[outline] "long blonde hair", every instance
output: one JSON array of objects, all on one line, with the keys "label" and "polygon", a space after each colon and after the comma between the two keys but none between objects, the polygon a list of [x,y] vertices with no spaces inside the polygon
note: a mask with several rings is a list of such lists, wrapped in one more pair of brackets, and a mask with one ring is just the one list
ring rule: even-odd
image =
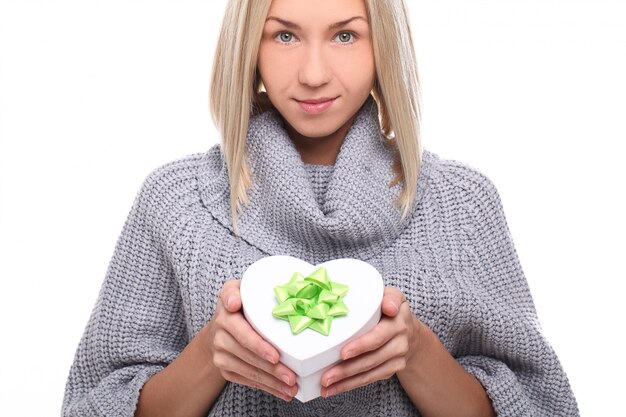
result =
[{"label": "long blonde hair", "polygon": [[[214,58],[210,91],[210,112],[221,137],[222,151],[227,163],[230,187],[231,217],[236,230],[237,215],[248,202],[247,192],[251,184],[251,176],[246,153],[246,139],[250,116],[261,112],[271,106],[266,95],[260,91],[261,81],[256,69],[259,47],[266,18],[271,4],[271,0],[229,0],[225,13]],[[404,0],[365,0],[370,25],[377,74],[372,93],[378,105],[381,131],[397,149],[399,157],[395,166],[396,176],[394,183],[402,182],[402,190],[397,202],[404,218],[409,214],[416,192],[422,152],[419,128],[420,124],[420,95],[418,73],[407,8]]]}]

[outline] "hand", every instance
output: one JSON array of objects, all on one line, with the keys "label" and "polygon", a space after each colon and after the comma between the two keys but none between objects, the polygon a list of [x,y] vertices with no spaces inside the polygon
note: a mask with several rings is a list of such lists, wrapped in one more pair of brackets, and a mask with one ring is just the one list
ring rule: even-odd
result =
[{"label": "hand", "polygon": [[322,396],[327,397],[381,380],[386,379],[403,370],[412,359],[419,345],[419,335],[422,324],[411,312],[405,297],[398,288],[386,287],[384,293],[381,308],[383,315],[379,323],[369,332],[345,345],[342,349],[341,354],[342,362],[328,370],[321,377],[322,390]]},{"label": "hand", "polygon": [[216,368],[220,370],[222,376],[225,380],[263,390],[286,401],[290,401],[297,394],[296,375],[288,368],[279,361],[279,352],[267,342],[252,328],[243,315],[241,310],[242,306],[239,289],[240,281],[226,281],[221,291],[215,313],[206,327],[211,357]]}]

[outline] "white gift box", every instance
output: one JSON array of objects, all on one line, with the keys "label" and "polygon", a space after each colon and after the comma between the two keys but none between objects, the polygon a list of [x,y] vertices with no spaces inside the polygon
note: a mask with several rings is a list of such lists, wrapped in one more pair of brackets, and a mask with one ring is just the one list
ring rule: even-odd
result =
[{"label": "white gift box", "polygon": [[[299,390],[295,398],[303,402],[309,401],[321,395],[321,374],[339,361],[341,348],[350,341],[369,331],[379,322],[381,315],[381,305],[384,287],[381,275],[374,267],[367,263],[356,259],[336,259],[316,266],[291,256],[270,256],[261,259],[249,266],[243,275],[240,288],[244,315],[254,329],[280,352],[280,361],[296,373]],[[343,300],[349,310],[348,315],[333,318],[329,335],[326,336],[308,328],[298,334],[293,334],[288,321],[282,320],[273,316],[272,311],[278,304],[273,287],[286,284],[295,272],[299,272],[306,276],[321,266],[326,268],[331,281],[347,285],[349,289]]]}]

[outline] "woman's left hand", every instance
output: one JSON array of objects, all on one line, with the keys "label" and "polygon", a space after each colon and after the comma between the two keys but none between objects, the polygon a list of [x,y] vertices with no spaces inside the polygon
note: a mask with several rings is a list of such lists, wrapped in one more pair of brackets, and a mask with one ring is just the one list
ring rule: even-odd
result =
[{"label": "woman's left hand", "polygon": [[334,395],[381,380],[387,379],[405,368],[411,361],[418,349],[420,340],[420,330],[423,325],[411,312],[408,304],[404,295],[399,289],[392,287],[386,287],[384,292],[381,309],[383,314],[379,323],[369,332],[345,345],[342,349],[341,354],[342,362],[323,373],[321,380],[322,388],[321,394],[325,397]]}]

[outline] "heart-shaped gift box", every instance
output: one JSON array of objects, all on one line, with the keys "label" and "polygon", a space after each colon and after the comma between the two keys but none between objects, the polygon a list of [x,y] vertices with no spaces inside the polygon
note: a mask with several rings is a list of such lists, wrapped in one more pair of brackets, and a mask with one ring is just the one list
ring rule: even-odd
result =
[{"label": "heart-shaped gift box", "polygon": [[[280,361],[296,373],[299,390],[295,398],[305,402],[320,396],[322,373],[340,360],[340,351],[344,345],[372,329],[380,320],[384,287],[381,275],[374,267],[367,263],[356,259],[335,259],[319,265],[312,265],[302,260],[288,256],[270,256],[261,259],[250,265],[242,276],[240,289],[244,314],[249,323],[262,337],[280,351]],[[347,285],[349,288],[343,300],[349,311],[346,316],[334,317],[328,337],[308,328],[297,334],[292,333],[289,322],[274,317],[272,311],[278,304],[274,291],[274,287],[286,284],[296,271],[306,276],[320,267],[325,267],[331,281]]]}]

